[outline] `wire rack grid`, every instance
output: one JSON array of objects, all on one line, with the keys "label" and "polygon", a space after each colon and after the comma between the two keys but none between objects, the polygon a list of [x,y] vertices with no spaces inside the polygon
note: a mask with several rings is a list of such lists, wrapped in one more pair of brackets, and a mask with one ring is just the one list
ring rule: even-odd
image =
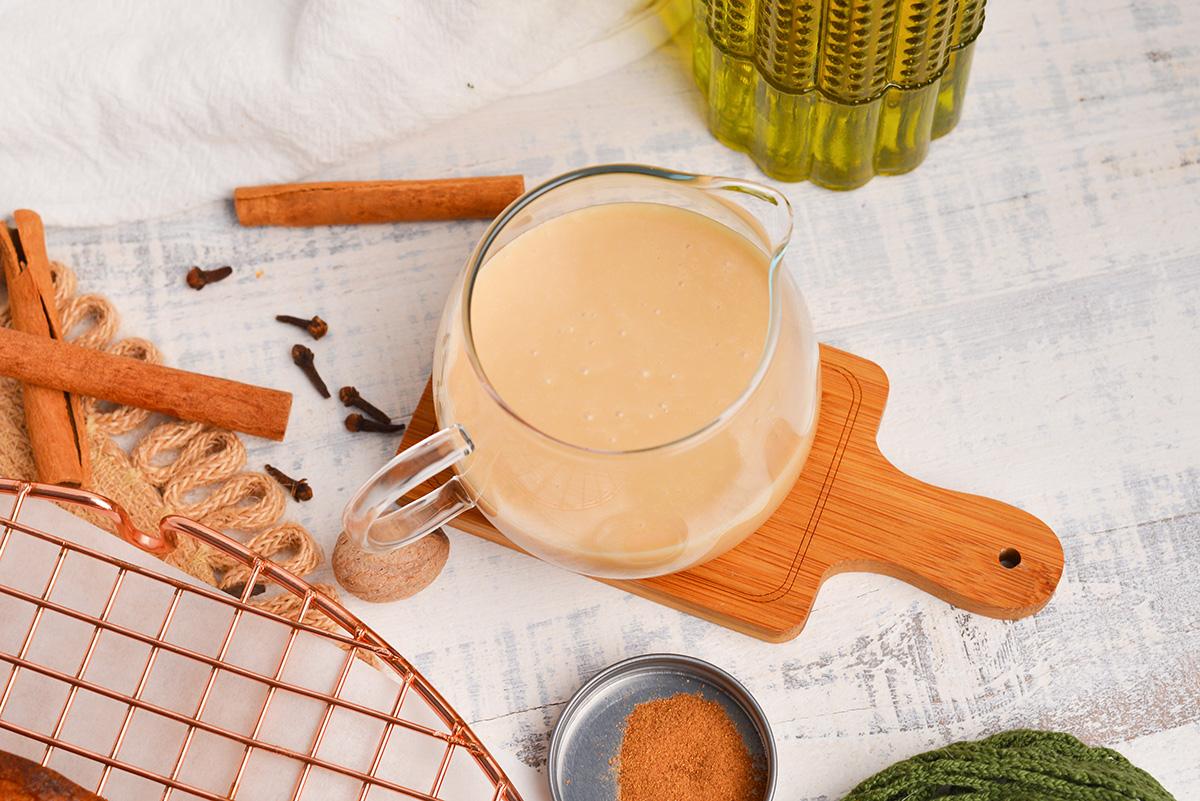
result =
[{"label": "wire rack grid", "polygon": [[[339,604],[290,573],[220,533],[182,517],[165,517],[156,536],[136,529],[123,509],[105,498],[85,491],[0,478],[0,748],[35,761],[108,798],[204,799],[218,801],[318,798],[521,801],[516,789],[467,724],[403,657]],[[152,554],[170,552],[179,536],[191,536],[251,569],[240,598],[179,580],[53,535],[21,519],[31,497],[82,507],[112,522],[120,536]],[[338,631],[330,632],[262,610],[248,600],[262,578],[301,598],[301,614],[317,610],[335,623]]]}]

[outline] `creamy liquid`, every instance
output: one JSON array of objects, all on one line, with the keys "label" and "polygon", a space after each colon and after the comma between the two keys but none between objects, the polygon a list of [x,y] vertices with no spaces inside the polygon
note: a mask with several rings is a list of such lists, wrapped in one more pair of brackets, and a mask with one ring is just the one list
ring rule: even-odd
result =
[{"label": "creamy liquid", "polygon": [[[533,554],[579,572],[613,578],[637,578],[677,571],[725,552],[754,531],[781,502],[795,482],[811,446],[816,423],[817,352],[803,303],[786,273],[769,282],[769,258],[764,249],[717,222],[690,211],[646,202],[587,207],[530,227],[498,250],[476,273],[469,302],[471,333],[486,388],[466,351],[458,287],[447,305],[435,358],[433,393],[439,423],[462,426],[475,448],[454,467],[463,492],[508,540]],[[779,292],[778,335],[757,385],[749,391],[766,347],[772,290]],[[716,426],[705,427],[736,402],[738,406]],[[493,390],[516,415],[496,404]]]},{"label": "creamy liquid", "polygon": [[565,443],[599,450],[641,450],[679,439],[707,425],[746,391],[762,355],[770,317],[769,255],[732,230],[697,213],[670,206],[628,202],[586,207],[550,220],[522,234],[494,255],[476,277],[470,305],[473,337],[482,372],[505,403],[530,426]]}]

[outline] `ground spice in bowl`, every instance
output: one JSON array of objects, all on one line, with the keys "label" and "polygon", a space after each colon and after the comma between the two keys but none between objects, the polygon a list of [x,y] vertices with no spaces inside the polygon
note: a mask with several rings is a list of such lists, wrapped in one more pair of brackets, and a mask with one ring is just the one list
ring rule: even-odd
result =
[{"label": "ground spice in bowl", "polygon": [[643,654],[613,664],[594,675],[568,701],[552,734],[548,756],[549,785],[553,801],[772,801],[776,782],[776,753],[767,717],[752,696],[733,676],[702,660],[681,654]]},{"label": "ground spice in bowl", "polygon": [[742,736],[721,704],[694,694],[680,692],[672,696],[637,704],[627,718],[617,764],[618,801],[758,801],[764,794],[763,769],[752,756]]}]

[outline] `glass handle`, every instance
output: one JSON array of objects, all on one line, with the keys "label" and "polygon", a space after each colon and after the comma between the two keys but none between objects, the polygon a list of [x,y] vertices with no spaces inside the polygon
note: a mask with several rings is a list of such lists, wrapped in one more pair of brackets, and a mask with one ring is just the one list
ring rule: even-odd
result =
[{"label": "glass handle", "polygon": [[419,539],[474,505],[457,476],[430,493],[385,514],[385,510],[415,488],[471,453],[474,447],[462,426],[455,425],[437,432],[402,452],[389,461],[356,492],[343,511],[343,527],[349,539],[365,551],[378,553],[393,550]]}]

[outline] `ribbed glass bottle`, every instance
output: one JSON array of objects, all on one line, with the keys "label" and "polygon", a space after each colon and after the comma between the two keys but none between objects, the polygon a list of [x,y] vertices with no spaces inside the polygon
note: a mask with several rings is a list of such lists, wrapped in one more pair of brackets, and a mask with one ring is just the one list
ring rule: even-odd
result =
[{"label": "ribbed glass bottle", "polygon": [[898,174],[915,168],[925,157],[930,141],[950,131],[959,120],[975,40],[983,25],[985,0],[694,0],[694,76],[708,99],[710,129],[726,145],[749,152],[767,174],[788,182],[808,179],[830,188],[851,190],[878,174]]}]

